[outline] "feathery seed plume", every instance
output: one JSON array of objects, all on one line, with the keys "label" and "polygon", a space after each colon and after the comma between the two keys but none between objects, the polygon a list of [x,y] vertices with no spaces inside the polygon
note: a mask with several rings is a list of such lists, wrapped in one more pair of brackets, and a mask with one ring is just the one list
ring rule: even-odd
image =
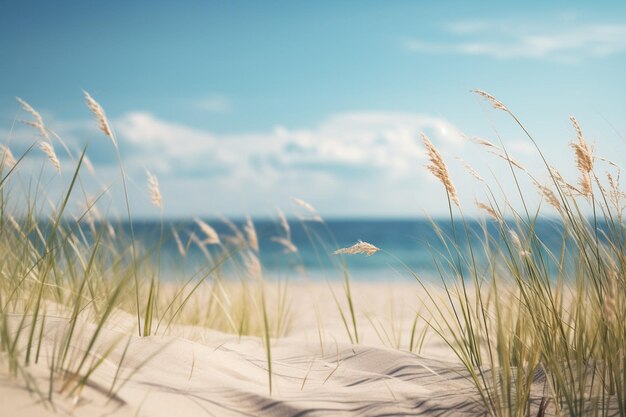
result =
[{"label": "feathery seed plume", "polygon": [[499,147],[495,145],[491,142],[485,139],[479,138],[477,137],[473,139],[474,142],[480,145],[493,148],[500,149]]},{"label": "feathery seed plume", "polygon": [[451,180],[445,163],[441,155],[429,139],[424,133],[421,133],[421,137],[427,151],[430,163],[427,168],[444,186],[453,202],[460,208],[460,203],[454,186]]},{"label": "feathery seed plume", "polygon": [[312,217],[310,218],[305,218],[301,217],[300,216],[301,220],[305,221],[309,220],[314,221],[323,222],[323,220],[319,214],[318,214],[316,209],[310,204],[305,201],[298,198],[292,197],[291,196],[291,200],[297,205],[303,208],[310,213],[311,213]]},{"label": "feathery seed plume", "polygon": [[148,186],[151,199],[151,203],[157,208],[162,209],[162,197],[157,177],[148,171],[146,171],[148,178]]},{"label": "feathery seed plume", "polygon": [[483,210],[493,219],[500,222],[500,218],[497,212],[490,206],[481,202],[478,200],[476,200],[475,203],[478,208]]},{"label": "feathery seed plume", "polygon": [[511,230],[509,232],[512,241],[515,248],[518,252],[519,256],[523,258],[526,257],[530,256],[530,252],[524,249],[520,240],[519,237],[515,231]]},{"label": "feathery seed plume", "polygon": [[178,249],[179,253],[183,258],[186,257],[186,251],[184,246],[180,238],[179,234],[173,226],[171,228],[172,234],[173,236]]},{"label": "feathery seed plume", "polygon": [[258,239],[252,218],[249,216],[247,216],[247,220],[244,229],[246,233],[249,246],[256,252],[258,253],[259,249]]},{"label": "feathery seed plume", "polygon": [[278,243],[282,246],[283,246],[285,250],[283,251],[286,253],[294,253],[298,252],[298,250],[291,240],[281,237],[272,237],[271,240]]},{"label": "feathery seed plume", "polygon": [[618,169],[621,169],[619,165],[613,161],[610,160],[606,158],[597,156],[596,158],[602,161],[606,162],[610,165]]},{"label": "feathery seed plume", "polygon": [[548,187],[538,183],[534,183],[546,200],[546,202],[558,211],[561,212],[561,203],[554,192]]},{"label": "feathery seed plume", "polygon": [[577,142],[572,143],[570,146],[574,149],[576,157],[578,170],[580,174],[580,178],[579,182],[581,187],[581,193],[585,196],[591,196],[592,192],[592,188],[590,175],[589,175],[593,168],[593,148],[588,146],[585,140],[581,129],[576,119],[572,116],[570,119],[577,135]]},{"label": "feathery seed plume", "polygon": [[206,238],[202,243],[211,244],[221,244],[219,236],[215,230],[209,225],[205,222],[199,219],[200,218],[195,218],[196,224],[200,227],[201,231],[205,234]]},{"label": "feathery seed plume", "polygon": [[510,236],[514,246],[519,250],[522,250],[522,247],[521,242],[518,235],[515,231],[511,230],[510,229],[509,234]]},{"label": "feathery seed plume", "polygon": [[237,225],[223,215],[219,217],[223,223],[234,233],[234,236],[224,236],[223,238],[230,243],[237,246],[245,245],[246,240],[243,234],[237,226]]},{"label": "feathery seed plume", "polygon": [[99,129],[107,136],[112,140],[115,146],[117,146],[109,123],[103,108],[101,106],[87,91],[83,91],[87,106],[93,114],[97,120],[99,124]]},{"label": "feathery seed plume", "polygon": [[39,147],[42,152],[47,156],[57,172],[61,173],[61,166],[53,147],[52,146],[49,142],[40,142]]},{"label": "feathery seed plume", "polygon": [[510,163],[517,168],[523,171],[525,170],[524,166],[523,166],[518,162],[506,154],[492,151],[488,151],[491,153],[506,161]]},{"label": "feathery seed plume", "polygon": [[474,168],[461,158],[457,156],[456,160],[457,159],[463,163],[463,166],[467,173],[469,174],[476,179],[484,183],[484,179],[478,173]]},{"label": "feathery seed plume", "polygon": [[206,246],[207,243],[205,239],[205,241],[201,241],[198,237],[194,232],[190,232],[189,235],[189,240],[195,244],[201,250],[207,260],[212,260],[212,257]]},{"label": "feathery seed plume", "polygon": [[356,244],[350,247],[338,249],[332,253],[336,255],[339,254],[365,254],[368,256],[370,256],[380,250],[380,249],[373,245],[369,243],[359,240]]},{"label": "feathery seed plume", "polygon": [[35,128],[39,131],[43,138],[49,141],[50,139],[49,135],[46,128],[42,117],[39,112],[38,112],[31,106],[26,102],[20,98],[16,97],[17,101],[19,102],[23,109],[34,117],[35,122],[31,122],[25,121],[24,123],[29,125]]},{"label": "feathery seed plume", "polygon": [[508,112],[508,110],[506,106],[492,95],[486,92],[481,90],[476,89],[471,91],[475,93],[489,101],[493,108],[507,112]]},{"label": "feathery seed plume", "polygon": [[14,168],[17,162],[16,161],[11,151],[8,147],[4,145],[0,145],[0,152],[2,152],[2,162],[6,167],[10,169]]},{"label": "feathery seed plume", "polygon": [[280,221],[280,223],[282,227],[285,232],[286,237],[290,240],[291,238],[291,233],[289,224],[283,212],[280,208],[277,208],[278,213]]},{"label": "feathery seed plume", "polygon": [[620,212],[622,211],[622,207],[621,203],[622,199],[626,197],[626,193],[621,190],[620,183],[620,179],[621,173],[619,170],[615,179],[611,174],[607,172],[607,177],[609,184],[609,197],[611,202],[614,206],[617,211]]},{"label": "feathery seed plume", "polygon": [[579,181],[580,186],[580,190],[579,190],[582,195],[587,197],[591,196],[593,192],[591,180],[590,175],[587,173],[581,173],[581,177]]}]

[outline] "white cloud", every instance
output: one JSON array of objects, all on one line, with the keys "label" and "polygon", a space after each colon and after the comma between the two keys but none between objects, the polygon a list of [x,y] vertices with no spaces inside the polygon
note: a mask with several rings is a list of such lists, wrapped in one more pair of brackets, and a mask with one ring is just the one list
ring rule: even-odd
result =
[{"label": "white cloud", "polygon": [[[426,189],[439,189],[439,183],[422,180],[428,176],[424,169],[425,159],[419,137],[420,131],[427,133],[447,157],[453,155],[464,142],[458,129],[443,118],[420,114],[374,111],[356,111],[331,115],[315,126],[294,128],[278,125],[269,130],[226,134],[209,131],[162,119],[148,112],[133,111],[111,121],[119,142],[125,169],[131,179],[134,212],[138,215],[152,215],[154,211],[145,192],[145,168],[158,176],[161,185],[166,215],[190,215],[224,213],[264,213],[264,208],[285,204],[290,196],[296,195],[312,202],[325,214],[407,213],[408,207],[419,207],[418,194],[432,196]],[[73,150],[80,149],[86,141],[90,142],[88,154],[95,166],[99,179],[92,184],[97,190],[104,183],[117,183],[119,172],[113,147],[90,120],[72,121],[50,120],[50,126],[55,128]],[[34,139],[32,129],[22,125],[15,133],[24,139],[22,147]],[[71,161],[63,157],[62,164],[72,167]],[[42,161],[41,155],[33,154]]]},{"label": "white cloud", "polygon": [[456,22],[446,26],[445,30],[456,37],[449,41],[435,42],[422,39],[410,39],[405,41],[405,47],[411,51],[427,53],[441,53],[486,56],[498,59],[526,59],[549,60],[565,62],[575,62],[590,58],[604,57],[626,52],[626,24],[614,24],[582,23],[569,20],[556,22],[550,26],[518,22],[478,20]]},{"label": "white cloud", "polygon": [[459,131],[444,119],[430,116],[388,112],[356,112],[333,115],[314,128],[301,128],[291,129],[278,125],[272,131],[235,134],[218,134],[158,119],[149,113],[141,112],[132,112],[115,121],[116,130],[121,139],[137,150],[133,152],[146,165],[150,164],[164,172],[187,171],[212,173],[215,167],[243,175],[257,175],[262,172],[271,175],[296,171],[328,171],[339,177],[375,172],[379,175],[405,176],[422,156],[418,141],[419,133],[423,131],[445,144],[458,145],[462,139]]},{"label": "white cloud", "polygon": [[[417,195],[406,190],[414,189],[425,175],[425,162],[419,136],[422,131],[429,135],[444,153],[455,153],[464,142],[458,129],[443,118],[426,115],[396,112],[357,111],[332,115],[311,128],[292,128],[279,125],[270,130],[231,134],[220,134],[167,121],[145,112],[131,112],[113,122],[122,144],[126,149],[126,167],[144,167],[157,174],[163,189],[165,206],[174,213],[223,212],[258,212],[263,201],[270,207],[288,200],[288,196],[297,195],[314,202],[326,213],[401,213],[407,210],[408,202]],[[181,199],[185,195],[190,196],[192,201]]]}]

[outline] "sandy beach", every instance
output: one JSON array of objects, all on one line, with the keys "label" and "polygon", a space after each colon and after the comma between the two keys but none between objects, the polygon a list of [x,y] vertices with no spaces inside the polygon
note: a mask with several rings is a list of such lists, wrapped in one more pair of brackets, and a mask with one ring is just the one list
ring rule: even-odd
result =
[{"label": "sandy beach", "polygon": [[[415,313],[419,308],[418,285],[409,283],[353,284],[353,292],[361,343],[351,343],[326,283],[300,283],[288,287],[296,318],[287,337],[272,340],[273,388],[269,395],[267,364],[263,342],[258,337],[243,337],[195,327],[174,327],[164,336],[139,337],[130,335],[134,322],[132,316],[117,312],[114,325],[106,328],[99,343],[103,348],[117,339],[124,339],[105,359],[83,390],[69,397],[57,395],[52,405],[39,401],[37,395],[4,378],[0,382],[0,415],[47,416],[53,408],[60,415],[92,416],[99,415],[124,416],[212,416],[405,415],[479,415],[484,413],[471,382],[464,377],[465,372],[447,346],[432,332],[427,334],[419,354],[408,352],[409,336]],[[32,370],[40,379],[43,395],[47,394],[47,363],[54,338],[54,328],[66,326],[67,321],[59,318],[55,325],[49,317],[49,327],[42,346],[42,358]],[[108,400],[106,394],[117,372],[122,386],[113,399]],[[117,370],[128,336],[130,340],[122,368]],[[79,351],[84,348],[78,339],[72,349]],[[89,328],[90,323],[82,323],[83,329]]]}]

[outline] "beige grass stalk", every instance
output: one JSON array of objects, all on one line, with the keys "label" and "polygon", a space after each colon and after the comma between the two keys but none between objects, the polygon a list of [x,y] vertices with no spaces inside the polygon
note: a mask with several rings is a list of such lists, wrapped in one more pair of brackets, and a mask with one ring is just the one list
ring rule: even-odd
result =
[{"label": "beige grass stalk", "polygon": [[281,237],[272,237],[271,240],[283,246],[285,254],[286,253],[294,253],[298,252],[298,250],[291,240]]},{"label": "beige grass stalk", "polygon": [[221,222],[225,224],[232,232],[234,234],[231,236],[223,236],[224,240],[230,243],[235,246],[245,246],[246,242],[246,239],[244,235],[236,224],[226,217],[222,215],[220,218]]},{"label": "beige grass stalk", "polygon": [[473,92],[487,100],[492,106],[495,109],[501,110],[507,112],[509,112],[508,108],[500,101],[497,99],[492,95],[482,90],[476,89],[471,91]]},{"label": "beige grass stalk", "polygon": [[163,205],[162,196],[159,185],[157,177],[148,171],[146,171],[148,179],[148,186],[151,202],[153,205],[161,210],[163,209]]},{"label": "beige grass stalk", "polygon": [[284,214],[280,208],[276,208],[279,216],[280,223],[285,235],[284,237],[276,236],[270,239],[284,247],[284,253],[294,253],[298,252],[298,248],[293,243],[291,237],[291,232],[289,224]]},{"label": "beige grass stalk", "polygon": [[137,318],[137,324],[138,334],[142,336],[141,325],[139,293],[139,280],[137,274],[137,251],[135,239],[134,225],[132,220],[128,189],[126,182],[126,175],[120,150],[103,108],[100,105],[89,93],[83,90],[83,92],[87,106],[98,122],[100,130],[110,139],[115,149],[119,165],[124,193],[127,219],[130,228],[131,246],[131,254],[133,265],[133,277],[135,285],[135,298]]},{"label": "beige grass stalk", "polygon": [[438,179],[439,179],[444,186],[451,200],[460,208],[460,203],[454,186],[452,182],[446,165],[440,153],[425,134],[421,133],[422,140],[426,148],[430,163],[426,168]]},{"label": "beige grass stalk", "polygon": [[302,220],[309,220],[321,222],[323,221],[322,217],[318,214],[317,210],[309,203],[301,199],[293,197],[291,197],[291,199],[297,206],[301,207],[311,214],[312,218],[305,218]]},{"label": "beige grass stalk", "polygon": [[258,254],[259,248],[258,239],[255,227],[251,217],[247,216],[246,224],[244,228],[247,238],[248,245]]},{"label": "beige grass stalk", "polygon": [[114,145],[117,147],[116,141],[104,110],[101,106],[87,91],[83,91],[86,103],[88,107],[96,118],[99,124],[99,128],[106,136],[110,138]]},{"label": "beige grass stalk", "polygon": [[548,204],[554,208],[560,213],[562,212],[561,202],[557,197],[553,190],[539,183],[535,183],[535,185],[538,189]]},{"label": "beige grass stalk", "polygon": [[482,138],[477,137],[473,139],[474,142],[482,146],[484,146],[490,148],[500,149],[500,148],[491,142],[487,140]]},{"label": "beige grass stalk", "polygon": [[186,257],[186,251],[185,247],[182,242],[180,237],[179,234],[173,226],[171,229],[173,237],[174,237],[177,247],[179,253],[183,258]]},{"label": "beige grass stalk", "polygon": [[496,211],[490,206],[476,199],[475,204],[479,209],[480,209],[486,212],[493,220],[500,221],[500,217]]},{"label": "beige grass stalk", "polygon": [[283,211],[279,208],[277,208],[278,215],[280,220],[281,227],[282,227],[285,233],[286,237],[286,239],[291,240],[291,233],[290,226]]},{"label": "beige grass stalk", "polygon": [[576,119],[572,116],[570,119],[577,135],[577,141],[570,144],[570,146],[574,149],[576,157],[577,165],[580,175],[579,183],[581,188],[581,192],[583,195],[588,197],[592,195],[592,187],[590,173],[593,168],[593,148],[588,145],[585,140],[581,129]]},{"label": "beige grass stalk", "polygon": [[521,164],[512,158],[508,155],[504,153],[495,152],[493,151],[488,151],[491,153],[506,161],[510,163],[515,167],[523,171],[525,171],[525,167]]},{"label": "beige grass stalk", "polygon": [[623,192],[620,185],[620,171],[618,171],[616,178],[610,173],[607,172],[606,174],[609,185],[609,198],[611,203],[613,207],[620,216],[623,210],[622,201],[626,197],[626,193]]},{"label": "beige grass stalk", "polygon": [[61,165],[59,160],[52,145],[48,142],[40,142],[39,147],[42,152],[47,156],[57,172],[61,173]]},{"label": "beige grass stalk", "polygon": [[45,140],[50,141],[50,137],[45,125],[42,117],[39,112],[38,112],[29,104],[25,101],[18,97],[16,97],[17,101],[19,102],[23,109],[34,117],[35,122],[24,122],[27,124],[37,129]]},{"label": "beige grass stalk", "polygon": [[205,238],[203,242],[205,244],[219,245],[221,242],[219,236],[213,227],[212,227],[205,222],[198,218],[194,218],[196,223],[204,234]]},{"label": "beige grass stalk", "polygon": [[470,165],[466,161],[459,157],[455,158],[460,161],[463,165],[463,166],[467,173],[473,177],[477,180],[481,182],[485,182],[484,178]]},{"label": "beige grass stalk", "polygon": [[4,145],[0,145],[0,151],[2,154],[2,161],[3,165],[7,167],[9,169],[13,169],[17,163],[15,158],[12,152],[11,151],[8,147]]}]

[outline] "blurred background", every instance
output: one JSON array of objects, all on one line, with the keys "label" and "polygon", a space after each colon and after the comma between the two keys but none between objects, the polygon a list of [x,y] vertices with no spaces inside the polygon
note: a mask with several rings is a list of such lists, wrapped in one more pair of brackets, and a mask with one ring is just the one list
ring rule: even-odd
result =
[{"label": "blurred background", "polygon": [[[589,142],[595,143],[597,155],[624,163],[626,39],[626,4],[619,2],[528,2],[504,5],[496,2],[253,1],[121,2],[17,2],[0,4],[0,136],[19,157],[38,137],[37,130],[19,121],[30,119],[14,97],[21,97],[41,113],[46,124],[76,150],[86,145],[97,174],[84,180],[93,196],[109,185],[113,194],[121,192],[119,169],[115,151],[84,104],[83,90],[88,91],[104,108],[116,134],[129,180],[131,209],[136,218],[148,220],[189,221],[192,217],[276,219],[276,207],[281,207],[291,219],[296,215],[290,196],[310,202],[331,225],[338,242],[326,243],[333,248],[360,239],[381,241],[403,253],[411,246],[406,242],[429,241],[424,224],[384,221],[447,216],[448,208],[444,189],[424,168],[427,160],[419,135],[424,131],[443,154],[459,193],[465,215],[478,215],[473,199],[488,199],[483,185],[464,170],[467,162],[498,192],[505,189],[513,207],[520,206],[509,164],[475,143],[478,137],[502,146],[534,176],[519,175],[530,206],[541,199],[531,182],[547,183],[548,173],[531,141],[508,114],[498,110],[469,90],[482,88],[504,102],[525,125],[552,164],[573,184],[577,177],[573,150],[568,145],[577,137],[568,117],[576,115]],[[68,184],[74,165],[58,150],[63,172],[59,177],[49,166],[43,170],[50,191]],[[146,182],[146,169],[157,176],[163,197],[163,213],[151,205]],[[117,195],[99,208],[107,218],[124,214],[124,196]],[[400,255],[416,269],[431,263],[430,254],[417,251]],[[23,163],[40,168],[46,155],[32,151]],[[301,247],[312,238],[298,232]],[[301,253],[314,264],[315,251]],[[260,233],[274,228],[267,222]],[[598,173],[609,165],[600,161]]]},{"label": "blurred background", "polygon": [[36,138],[37,131],[14,121],[28,118],[14,98],[20,96],[40,112],[48,126],[77,147],[89,141],[88,154],[103,178],[118,174],[115,155],[83,104],[82,89],[88,91],[103,105],[117,135],[129,175],[136,180],[138,198],[133,198],[134,214],[144,217],[158,216],[145,192],[145,168],[158,176],[164,198],[164,217],[229,215],[271,216],[276,205],[287,206],[292,195],[310,202],[325,217],[398,217],[446,214],[445,193],[423,168],[426,161],[418,134],[425,131],[444,154],[465,205],[465,212],[477,212],[471,201],[482,190],[453,157],[461,156],[486,178],[495,173],[505,187],[512,185],[507,164],[490,156],[466,138],[482,137],[496,143],[501,139],[513,157],[532,168],[542,168],[530,142],[505,114],[495,111],[469,91],[478,87],[498,97],[523,121],[556,167],[575,176],[572,151],[567,146],[576,137],[568,118],[576,114],[588,139],[597,143],[598,154],[619,160],[624,154],[626,42],[626,4],[619,2],[531,2],[504,5],[492,2],[393,2],[193,1],[178,3],[151,1],[94,3],[77,1],[49,2],[3,2],[0,8],[0,137],[23,149]]}]

